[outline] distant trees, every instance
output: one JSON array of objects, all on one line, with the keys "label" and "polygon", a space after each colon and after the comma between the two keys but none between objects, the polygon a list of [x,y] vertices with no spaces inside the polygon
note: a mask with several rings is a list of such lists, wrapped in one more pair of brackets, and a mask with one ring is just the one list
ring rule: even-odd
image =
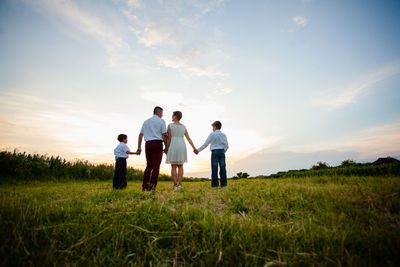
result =
[{"label": "distant trees", "polygon": [[385,176],[400,177],[400,161],[396,159],[391,157],[385,158],[380,158],[374,162],[370,163],[358,163],[350,159],[344,160],[340,165],[336,166],[330,166],[325,162],[318,162],[308,170],[304,169],[298,170],[291,170],[283,172],[279,172],[264,177],[267,178],[298,177],[306,177],[329,176],[341,176],[345,177],[352,176]]},{"label": "distant trees", "polygon": [[353,166],[357,164],[356,162],[350,159],[349,159],[342,161],[342,162],[340,166],[343,167],[348,167]]},{"label": "distant trees", "polygon": [[240,172],[236,174],[237,175],[233,177],[233,179],[246,178],[248,178],[250,175],[246,172]]},{"label": "distant trees", "polygon": [[317,165],[312,166],[311,170],[316,170],[325,169],[329,168],[329,165],[325,162],[317,162]]}]

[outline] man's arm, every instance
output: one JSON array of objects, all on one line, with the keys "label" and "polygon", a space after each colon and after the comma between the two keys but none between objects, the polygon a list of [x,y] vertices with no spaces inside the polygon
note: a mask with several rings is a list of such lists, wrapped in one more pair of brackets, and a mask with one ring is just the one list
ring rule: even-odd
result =
[{"label": "man's arm", "polygon": [[163,140],[165,147],[167,146],[168,138],[168,134],[166,133],[164,133],[162,134]]},{"label": "man's arm", "polygon": [[138,137],[138,145],[137,152],[139,156],[141,152],[142,151],[141,146],[142,145],[143,133],[140,133]]},{"label": "man's arm", "polygon": [[205,142],[201,147],[197,149],[198,153],[205,149],[212,141],[213,139],[213,133],[211,133],[208,137]]}]

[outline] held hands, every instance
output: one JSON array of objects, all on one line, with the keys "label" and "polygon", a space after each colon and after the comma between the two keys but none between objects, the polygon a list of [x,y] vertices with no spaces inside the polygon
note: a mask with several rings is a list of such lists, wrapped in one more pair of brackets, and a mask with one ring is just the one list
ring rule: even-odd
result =
[{"label": "held hands", "polygon": [[136,152],[138,156],[139,154],[140,156],[142,149],[141,148],[138,148]]},{"label": "held hands", "polygon": [[193,151],[197,156],[199,152],[199,151],[195,148]]}]

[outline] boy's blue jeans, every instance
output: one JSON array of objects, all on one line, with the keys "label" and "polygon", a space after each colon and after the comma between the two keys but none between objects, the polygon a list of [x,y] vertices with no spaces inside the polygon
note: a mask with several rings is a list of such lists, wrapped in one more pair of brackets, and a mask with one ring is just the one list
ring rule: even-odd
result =
[{"label": "boy's blue jeans", "polygon": [[211,159],[212,175],[212,187],[218,187],[218,164],[220,168],[220,170],[221,187],[227,186],[227,182],[226,167],[225,153],[224,149],[216,149],[212,151]]}]

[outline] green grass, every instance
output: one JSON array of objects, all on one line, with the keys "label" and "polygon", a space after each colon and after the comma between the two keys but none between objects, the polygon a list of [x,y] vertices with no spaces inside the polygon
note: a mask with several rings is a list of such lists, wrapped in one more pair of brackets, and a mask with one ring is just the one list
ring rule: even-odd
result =
[{"label": "green grass", "polygon": [[132,265],[137,266],[162,265],[231,266],[310,265],[393,266],[400,264],[400,178],[316,177],[312,178],[246,180],[230,181],[227,189],[212,190],[209,182],[183,183],[184,191],[172,192],[172,182],[160,182],[156,193],[142,193],[140,182],[129,182],[128,189],[121,191],[112,191],[110,182],[35,182],[0,185],[0,239],[0,264],[4,266],[31,265]]}]

